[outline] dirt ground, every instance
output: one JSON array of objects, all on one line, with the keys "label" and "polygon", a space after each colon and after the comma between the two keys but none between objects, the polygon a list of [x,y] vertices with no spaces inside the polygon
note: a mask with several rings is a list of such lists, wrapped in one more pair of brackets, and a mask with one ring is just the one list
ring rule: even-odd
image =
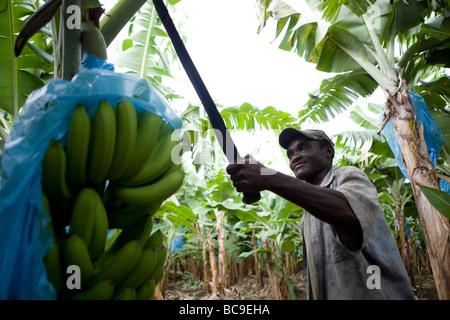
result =
[{"label": "dirt ground", "polygon": [[[199,282],[195,282],[184,279],[170,280],[167,283],[166,292],[163,299],[168,300],[272,300],[268,279],[263,279],[265,285],[261,287],[253,276],[249,275],[241,280],[236,285],[232,285],[229,289],[225,289],[223,293],[218,294],[204,293],[203,284]],[[416,284],[416,296],[418,300],[436,300],[438,299],[432,275],[430,274],[423,274],[420,276],[416,276],[415,280]],[[302,272],[292,276],[295,284],[295,293],[298,300],[306,300],[306,290],[305,281]]]}]

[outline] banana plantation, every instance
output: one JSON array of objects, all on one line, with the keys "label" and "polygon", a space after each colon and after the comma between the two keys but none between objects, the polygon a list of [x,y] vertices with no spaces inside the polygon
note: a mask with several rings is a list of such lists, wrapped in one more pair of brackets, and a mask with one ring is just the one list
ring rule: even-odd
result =
[{"label": "banana plantation", "polygon": [[[235,299],[306,300],[302,226],[304,209],[270,191],[262,191],[260,200],[250,204],[243,202],[243,194],[236,191],[226,170],[229,160],[225,156],[215,128],[202,103],[192,104],[168,84],[178,80],[175,71],[183,68],[177,51],[156,7],[163,2],[171,15],[194,0],[153,1],[149,0],[2,0],[0,6],[0,143],[1,166],[0,187],[0,272],[2,279],[0,299],[93,299],[89,290],[78,296],[64,289],[66,266],[81,265],[81,284],[100,290],[102,299]],[[449,0],[399,0],[301,1],[322,18],[316,22],[294,5],[295,1],[269,0],[246,0],[254,5],[255,34],[272,31],[277,50],[295,53],[299,61],[307,61],[326,77],[315,91],[305,93],[308,102],[288,112],[269,105],[254,105],[244,101],[234,106],[213,101],[232,137],[251,140],[251,150],[239,150],[253,156],[266,166],[291,173],[286,152],[278,144],[278,136],[284,128],[312,126],[326,131],[332,120],[346,112],[358,130],[342,131],[331,136],[335,148],[334,165],[359,167],[376,187],[380,203],[417,299],[450,300],[450,17]],[[110,275],[119,273],[119,262],[110,267],[116,256],[135,266],[125,265],[113,289]],[[172,19],[184,43],[190,44],[183,31],[190,19]],[[61,269],[56,281],[48,265],[54,250]],[[122,252],[138,239],[143,244],[138,253]],[[379,90],[385,97],[377,103],[364,101]],[[153,271],[130,272],[147,263],[152,265]],[[74,139],[75,127],[82,132],[82,125],[91,129]],[[39,266],[25,277],[26,265]],[[81,112],[79,126],[74,126],[76,110]],[[134,130],[134,136],[125,141],[125,130]],[[239,11],[240,1],[227,1]],[[101,236],[96,223],[106,224]],[[159,159],[145,163],[156,153]],[[52,145],[56,155],[49,161]],[[159,152],[151,153],[150,144]]]}]

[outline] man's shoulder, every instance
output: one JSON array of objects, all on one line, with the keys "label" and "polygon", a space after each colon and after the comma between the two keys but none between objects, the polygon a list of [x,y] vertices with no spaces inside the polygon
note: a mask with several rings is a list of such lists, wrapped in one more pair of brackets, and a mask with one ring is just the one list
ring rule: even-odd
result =
[{"label": "man's shoulder", "polygon": [[353,166],[342,166],[340,167],[333,167],[333,174],[336,179],[341,180],[346,180],[350,178],[369,180],[369,179],[366,173],[361,169],[357,167]]},{"label": "man's shoulder", "polygon": [[363,170],[357,167],[353,166],[344,166],[336,167],[338,166],[333,166],[334,173],[335,175],[356,174],[365,174]]}]

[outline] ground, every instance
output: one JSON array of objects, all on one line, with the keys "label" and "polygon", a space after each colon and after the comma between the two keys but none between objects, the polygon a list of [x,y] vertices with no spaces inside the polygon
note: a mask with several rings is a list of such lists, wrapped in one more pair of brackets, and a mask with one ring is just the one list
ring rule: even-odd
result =
[{"label": "ground", "polygon": [[[256,280],[253,276],[247,276],[236,284],[225,290],[225,292],[220,294],[205,294],[201,283],[195,283],[191,281],[186,281],[186,279],[172,280],[167,283],[166,293],[164,297],[165,300],[272,300],[270,288],[268,285],[269,281],[265,279],[266,286],[259,287]],[[416,277],[416,296],[418,300],[438,300],[434,284],[433,278],[431,274],[426,273]],[[304,278],[302,274],[295,274],[293,278],[295,285],[295,293],[298,300],[306,300],[306,290]]]}]

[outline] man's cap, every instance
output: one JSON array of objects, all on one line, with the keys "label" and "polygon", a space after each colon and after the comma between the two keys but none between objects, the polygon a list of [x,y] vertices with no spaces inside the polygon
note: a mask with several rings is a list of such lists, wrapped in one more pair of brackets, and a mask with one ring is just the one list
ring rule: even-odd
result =
[{"label": "man's cap", "polygon": [[334,145],[332,141],[322,130],[312,129],[299,130],[295,128],[285,128],[281,133],[279,137],[279,143],[284,149],[288,149],[290,142],[295,138],[299,136],[303,136],[312,140],[327,140],[333,147]]}]

